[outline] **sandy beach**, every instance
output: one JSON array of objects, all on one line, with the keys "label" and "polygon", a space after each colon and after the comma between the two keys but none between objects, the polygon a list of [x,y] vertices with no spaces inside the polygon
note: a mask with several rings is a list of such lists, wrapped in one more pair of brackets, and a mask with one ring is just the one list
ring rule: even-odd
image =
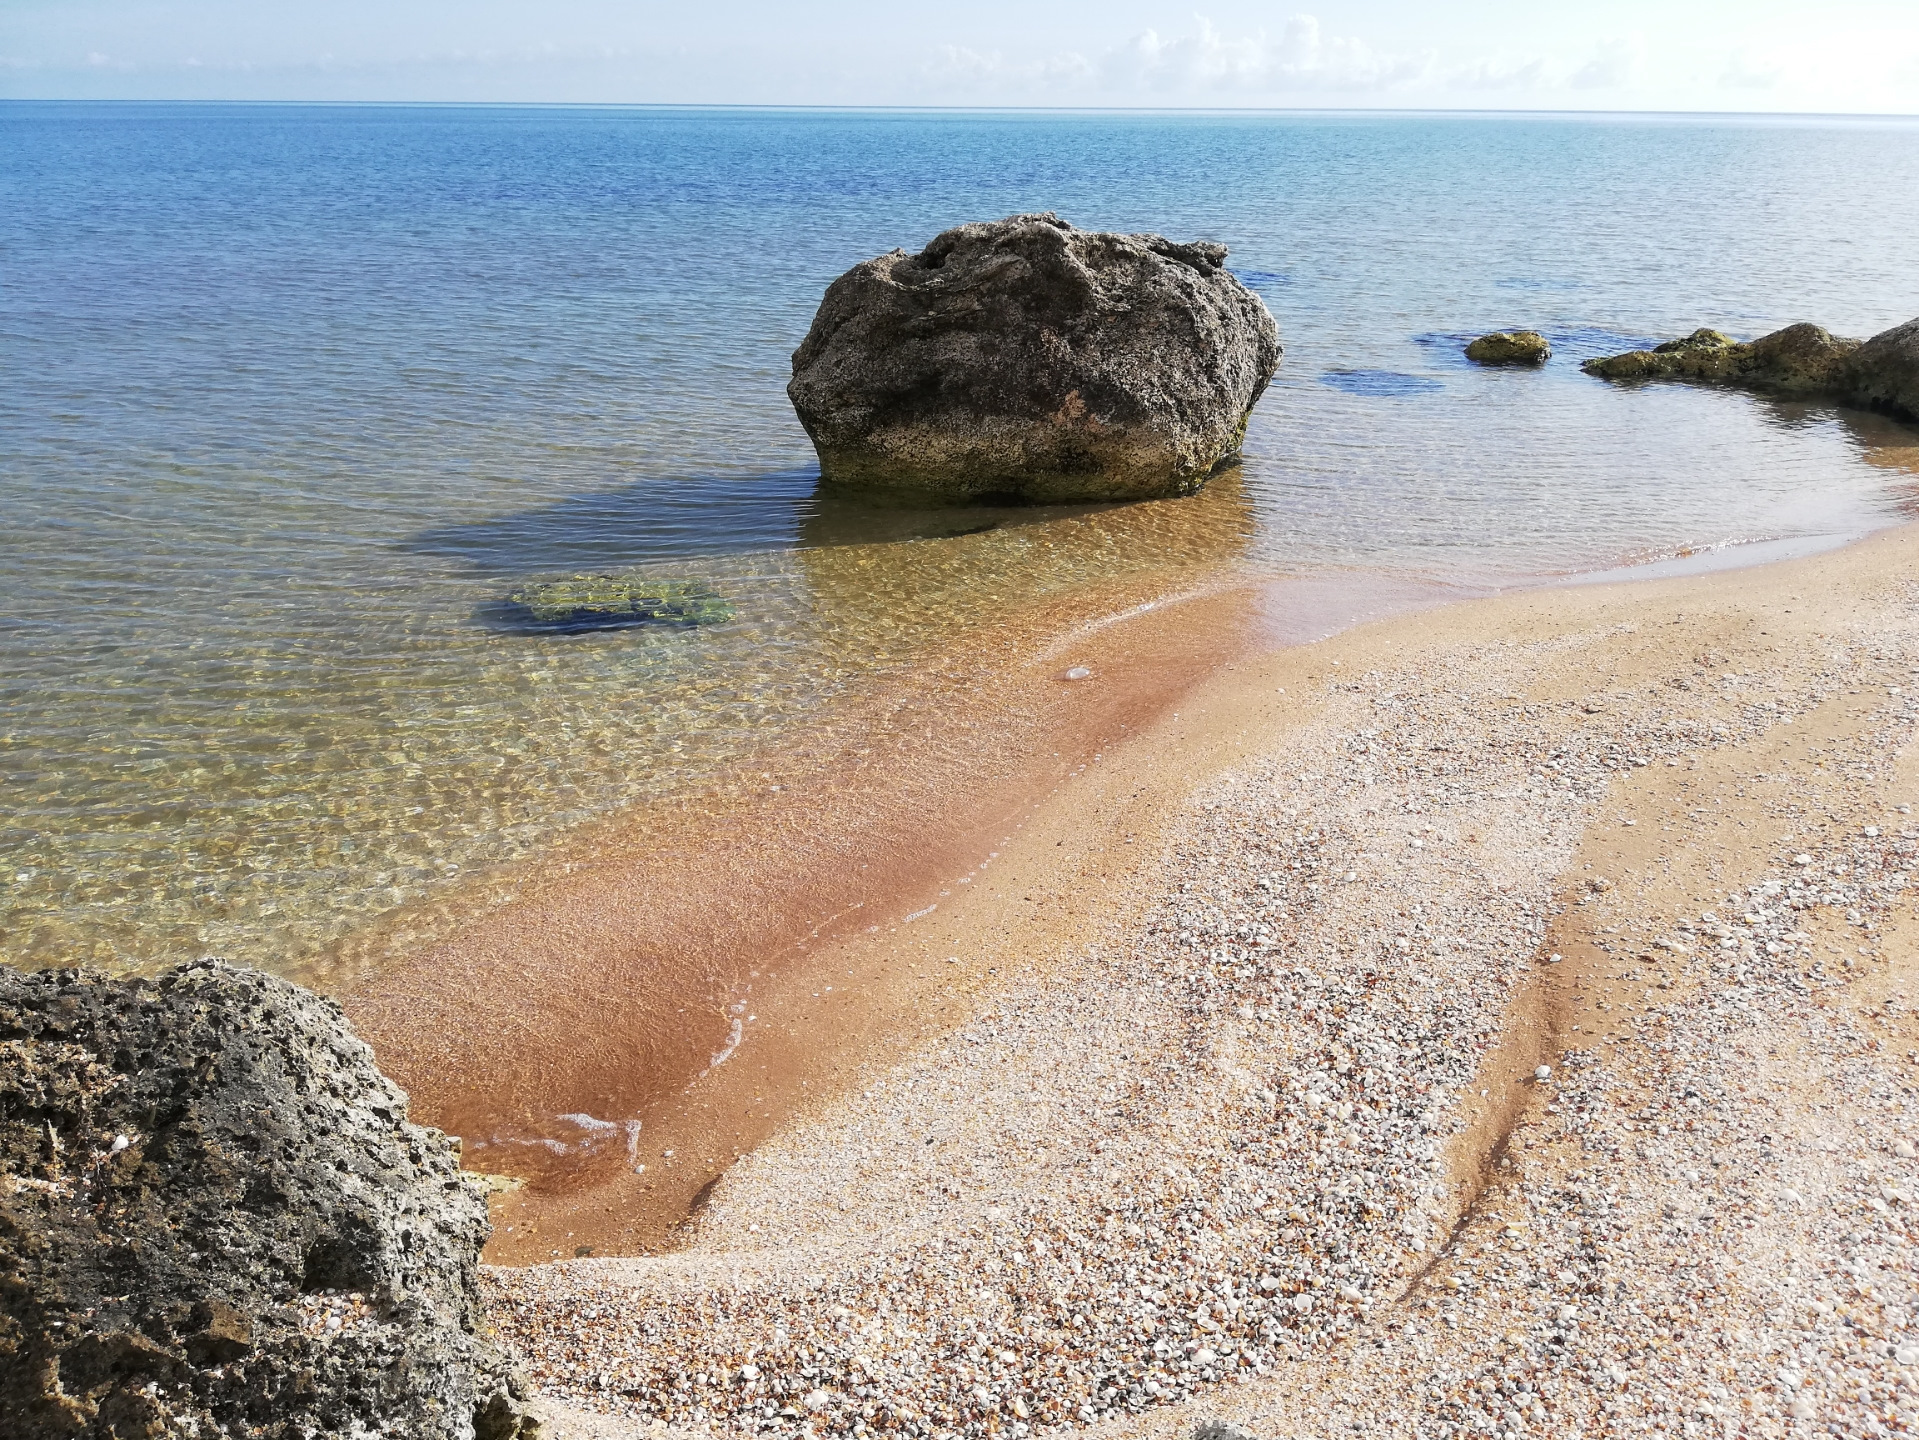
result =
[{"label": "sandy beach", "polygon": [[[1364,625],[1317,644],[1239,655],[1154,723],[1067,776],[936,911],[902,895],[897,923],[812,957],[819,1014],[831,1008],[822,977],[891,957],[895,1023],[818,1029],[830,1055],[800,1098],[760,1096],[783,1120],[706,1191],[674,1252],[491,1269],[494,1316],[568,1433],[1027,1434],[1056,1427],[1167,1436],[1222,1417],[1258,1434],[1881,1434],[1906,1427],[1919,1370],[1913,1310],[1912,915],[1904,900],[1916,849],[1910,760],[1918,530],[1908,527],[1823,556],[1739,572],[1505,595]],[[651,1168],[675,1163],[649,1137],[636,1153]]]}]

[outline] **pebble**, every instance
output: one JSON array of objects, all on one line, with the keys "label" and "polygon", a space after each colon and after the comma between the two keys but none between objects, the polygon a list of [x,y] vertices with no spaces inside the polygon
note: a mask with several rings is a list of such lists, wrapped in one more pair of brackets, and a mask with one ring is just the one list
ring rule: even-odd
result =
[{"label": "pebble", "polygon": [[[1878,663],[1910,669],[1909,617],[1861,610],[1862,639],[1835,634],[1771,675],[1757,654],[1737,683],[1768,701],[1676,713],[1664,680],[1635,695],[1619,677],[1601,706],[1510,700],[1572,641],[1451,652],[1426,670],[1343,674],[1316,721],[1202,797],[1165,867],[1165,893],[1136,931],[1106,937],[1074,979],[1011,985],[993,1006],[865,1090],[744,1158],[714,1191],[683,1254],[486,1271],[493,1317],[542,1391],[638,1422],[747,1434],[985,1440],[1141,1418],[1166,1405],[1290,1407],[1284,1435],[1788,1435],[1814,1416],[1843,1435],[1880,1435],[1918,1426],[1919,1218],[1908,1128],[1919,1094],[1876,1050],[1875,1021],[1840,1004],[1856,974],[1814,957],[1812,917],[1884,922],[1919,851],[1919,834],[1846,832],[1805,850],[1782,845],[1766,870],[1725,877],[1731,924],[1700,916],[1715,944],[1667,951],[1630,1029],[1570,1039],[1533,1094],[1503,1171],[1462,1216],[1448,1163],[1515,991],[1536,973],[1562,875],[1621,772],[1714,749],[1796,716]],[[1825,756],[1834,774],[1896,750],[1911,730],[1901,710]],[[1583,904],[1621,904],[1619,886],[1588,882]]]}]

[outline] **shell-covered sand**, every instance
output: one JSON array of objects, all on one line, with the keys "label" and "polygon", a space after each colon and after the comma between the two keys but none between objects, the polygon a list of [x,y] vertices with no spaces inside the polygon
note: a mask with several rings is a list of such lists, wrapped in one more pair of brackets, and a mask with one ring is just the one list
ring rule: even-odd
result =
[{"label": "shell-covered sand", "polygon": [[656,1432],[1021,1437],[1048,1430],[1168,1436],[1223,1417],[1259,1435],[1895,1434],[1919,1416],[1915,1299],[1919,1035],[1912,1005],[1919,789],[1906,748],[1919,707],[1919,532],[1908,528],[1809,561],[1675,580],[1530,592],[1394,619],[1240,663],[1054,794],[926,934],[903,924],[859,943],[894,950],[955,1019],[850,1071],[723,1176],[674,1254],[490,1270],[493,1317],[555,1409],[560,1436]]}]

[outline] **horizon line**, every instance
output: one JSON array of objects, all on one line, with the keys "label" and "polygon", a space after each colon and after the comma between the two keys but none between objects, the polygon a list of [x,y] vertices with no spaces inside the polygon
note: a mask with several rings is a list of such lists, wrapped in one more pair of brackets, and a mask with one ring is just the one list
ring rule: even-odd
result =
[{"label": "horizon line", "polygon": [[1719,110],[1444,106],[1358,106],[1046,105],[1042,104],[998,105],[873,103],[568,100],[372,99],[153,97],[38,97],[0,96],[0,105],[123,105],[288,106],[354,108],[501,108],[683,110],[844,113],[849,112],[951,114],[1424,115],[1722,118],[1737,119],[1919,120],[1919,111]]}]

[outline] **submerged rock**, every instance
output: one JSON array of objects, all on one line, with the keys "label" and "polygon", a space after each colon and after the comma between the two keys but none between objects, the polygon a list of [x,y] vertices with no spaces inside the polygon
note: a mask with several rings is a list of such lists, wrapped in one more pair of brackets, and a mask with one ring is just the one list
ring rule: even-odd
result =
[{"label": "submerged rock", "polygon": [[823,478],[831,484],[962,501],[995,495],[1033,503],[1127,500],[1191,493],[1238,451],[1249,416],[1281,354],[1275,323],[1260,299],[1225,268],[1224,245],[1082,231],[1047,212],[948,229],[916,255],[897,250],[858,265],[830,285],[807,337],[795,352],[788,395],[819,453]]},{"label": "submerged rock", "polygon": [[335,1004],[261,973],[203,960],[145,982],[69,970],[27,975],[0,967],[0,1413],[8,1440],[176,1435],[285,1437],[407,1436],[407,1440],[522,1440],[537,1433],[505,1356],[485,1335],[477,1285],[478,1254],[490,1228],[480,1184],[461,1173],[454,1141],[407,1122],[407,1097],[381,1074]]},{"label": "submerged rock", "polygon": [[1733,384],[1785,395],[1824,396],[1919,423],[1919,320],[1913,320],[1863,342],[1834,336],[1820,326],[1802,322],[1743,344],[1708,328],[1654,348],[1586,361],[1583,370],[1605,379],[1678,379]]},{"label": "submerged rock", "polygon": [[1550,343],[1539,332],[1528,330],[1498,332],[1478,337],[1467,345],[1464,353],[1469,360],[1487,366],[1536,366],[1545,364],[1551,354]]},{"label": "submerged rock", "polygon": [[696,583],[586,574],[527,584],[506,597],[513,618],[535,627],[566,630],[610,628],[647,623],[686,625],[721,623],[734,617],[730,601]]}]

